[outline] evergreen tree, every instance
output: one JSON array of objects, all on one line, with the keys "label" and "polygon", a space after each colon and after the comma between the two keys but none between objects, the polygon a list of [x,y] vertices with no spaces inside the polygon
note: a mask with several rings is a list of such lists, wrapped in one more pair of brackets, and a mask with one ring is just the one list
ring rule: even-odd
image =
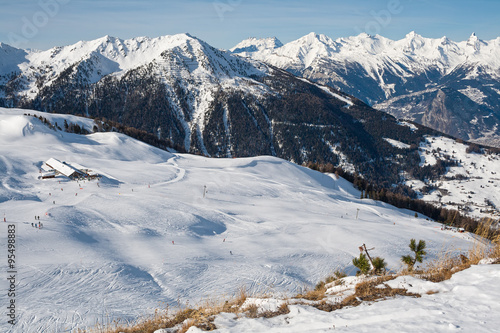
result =
[{"label": "evergreen tree", "polygon": [[372,261],[374,268],[373,267],[373,272],[378,275],[380,275],[384,273],[386,269],[387,264],[383,258],[379,257],[375,257]]},{"label": "evergreen tree", "polygon": [[415,239],[411,239],[409,246],[411,251],[414,252],[414,258],[410,255],[406,255],[401,257],[402,262],[407,265],[409,271],[412,271],[414,266],[416,262],[422,263],[423,259],[423,257],[427,254],[426,250],[425,252],[426,244],[424,240],[419,240],[418,244],[417,244]]},{"label": "evergreen tree", "polygon": [[352,261],[354,266],[358,268],[359,270],[358,274],[368,274],[370,270],[371,267],[369,262],[368,259],[364,253],[360,253],[360,254],[359,258],[354,258]]}]

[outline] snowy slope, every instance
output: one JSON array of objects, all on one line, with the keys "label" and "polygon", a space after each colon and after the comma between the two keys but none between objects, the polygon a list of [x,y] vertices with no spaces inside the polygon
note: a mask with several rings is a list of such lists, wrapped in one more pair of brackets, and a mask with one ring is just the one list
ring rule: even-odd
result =
[{"label": "snowy slope", "polygon": [[[222,314],[216,317],[214,323],[218,328],[214,332],[226,333],[233,332],[332,332],[446,332],[450,331],[477,332],[497,332],[500,322],[498,315],[500,306],[497,300],[500,294],[500,288],[497,282],[500,277],[500,265],[479,265],[455,274],[450,280],[439,283],[434,283],[410,277],[400,277],[386,284],[394,288],[406,288],[411,292],[421,294],[422,298],[402,297],[372,303],[368,302],[353,308],[346,308],[332,312],[326,312],[304,305],[289,305],[290,313],[270,319],[258,319],[238,318],[232,314]],[[203,332],[194,326],[188,333]],[[155,333],[164,333],[161,329]]]},{"label": "snowy slope", "polygon": [[[16,224],[18,276],[17,297],[19,323],[12,332],[62,331],[117,319],[129,320],[169,303],[231,293],[244,284],[252,290],[291,293],[312,285],[339,267],[355,274],[350,260],[358,254],[358,246],[364,243],[376,247],[375,254],[385,257],[393,270],[400,267],[399,257],[406,253],[409,239],[416,236],[427,241],[431,258],[444,248],[465,249],[472,243],[469,236],[439,230],[440,226],[423,218],[415,218],[413,213],[366,199],[359,201],[359,193],[346,181],[312,171],[277,158],[265,157],[234,159],[214,159],[167,153],[117,133],[98,133],[82,136],[51,130],[34,117],[22,115],[26,110],[0,109],[0,210],[8,222],[0,224],[3,239],[8,223]],[[39,180],[39,169],[44,161],[52,157],[70,163],[76,163],[104,175],[100,181],[70,181],[64,178]],[[31,225],[39,215],[44,228],[38,229]],[[0,325],[2,332],[11,328],[3,320]],[[7,304],[6,294],[1,292],[0,303]],[[44,114],[59,120],[68,116]],[[6,279],[1,279],[0,288],[6,290]],[[0,269],[6,272],[6,263],[3,259]]]},{"label": "snowy slope", "polygon": [[17,49],[6,44],[0,43],[0,73],[2,74],[11,72],[16,71],[19,69],[18,67],[22,62],[26,60],[27,53],[23,50]]}]

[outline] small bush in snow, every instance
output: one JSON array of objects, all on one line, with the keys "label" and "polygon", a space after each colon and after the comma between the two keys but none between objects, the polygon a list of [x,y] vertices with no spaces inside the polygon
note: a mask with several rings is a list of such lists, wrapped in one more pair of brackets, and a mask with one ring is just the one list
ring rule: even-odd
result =
[{"label": "small bush in snow", "polygon": [[386,268],[387,264],[383,258],[379,257],[375,257],[372,261],[374,267],[373,269],[373,273],[379,275],[381,275],[385,273]]},{"label": "small bush in snow", "polygon": [[407,265],[409,271],[412,271],[414,266],[416,262],[422,263],[423,259],[423,257],[427,254],[426,250],[425,252],[426,244],[424,240],[419,240],[418,244],[417,244],[415,239],[411,239],[409,246],[411,251],[414,253],[414,258],[410,255],[406,255],[401,257],[402,262]]},{"label": "small bush in snow", "polygon": [[358,274],[368,274],[371,268],[370,264],[368,260],[368,259],[364,253],[360,253],[360,254],[359,258],[354,258],[352,261],[354,266],[358,268],[359,270]]}]

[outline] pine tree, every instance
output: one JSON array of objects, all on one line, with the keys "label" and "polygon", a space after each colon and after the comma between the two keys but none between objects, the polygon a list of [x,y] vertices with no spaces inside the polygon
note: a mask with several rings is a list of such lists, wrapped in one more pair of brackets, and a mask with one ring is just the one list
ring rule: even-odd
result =
[{"label": "pine tree", "polygon": [[369,262],[368,259],[364,253],[360,253],[360,254],[359,258],[354,258],[352,261],[354,266],[358,268],[360,271],[357,273],[360,274],[368,274],[369,270],[370,272],[371,267]]},{"label": "pine tree", "polygon": [[372,261],[374,268],[373,267],[373,272],[378,275],[380,275],[384,273],[386,269],[387,264],[383,258],[379,257],[375,257]]},{"label": "pine tree", "polygon": [[409,271],[412,271],[414,266],[416,262],[422,263],[423,259],[423,258],[427,253],[425,250],[426,244],[424,240],[419,240],[418,244],[417,244],[415,239],[411,239],[409,246],[411,251],[414,252],[415,258],[410,255],[406,255],[401,257],[402,262],[407,265]]}]

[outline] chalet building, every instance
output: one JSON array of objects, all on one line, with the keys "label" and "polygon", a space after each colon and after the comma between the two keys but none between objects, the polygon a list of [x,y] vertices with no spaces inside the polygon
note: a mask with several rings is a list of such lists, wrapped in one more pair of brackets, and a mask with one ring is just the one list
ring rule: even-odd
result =
[{"label": "chalet building", "polygon": [[89,179],[97,178],[99,175],[92,172],[92,170],[87,169],[79,165],[71,165],[65,162],[62,162],[53,158],[51,158],[45,162],[42,168],[46,173],[41,176],[42,179],[53,178],[57,176],[62,175],[73,180],[78,179],[84,178]]}]

